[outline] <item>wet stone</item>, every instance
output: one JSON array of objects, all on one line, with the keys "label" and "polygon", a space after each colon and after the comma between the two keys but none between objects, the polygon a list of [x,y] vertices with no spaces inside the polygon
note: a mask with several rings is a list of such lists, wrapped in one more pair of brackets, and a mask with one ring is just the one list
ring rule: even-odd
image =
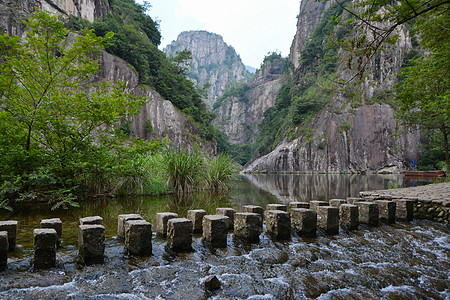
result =
[{"label": "wet stone", "polygon": [[82,218],[78,221],[80,221],[80,225],[102,225],[103,223],[103,219],[99,216],[93,216],[89,217]]},{"label": "wet stone", "polygon": [[267,210],[279,210],[287,212],[287,205],[279,204],[267,204],[266,209]]},{"label": "wet stone", "polygon": [[216,276],[213,275],[208,277],[204,280],[204,285],[206,290],[211,291],[216,290],[220,288],[221,284],[219,280]]},{"label": "wet stone", "polygon": [[193,233],[202,233],[203,229],[202,228],[202,224],[203,218],[206,214],[206,211],[202,209],[198,209],[200,210],[189,210],[187,213],[187,219],[191,220],[191,221],[193,224]]},{"label": "wet stone", "polygon": [[359,223],[366,224],[370,226],[378,226],[379,222],[379,211],[378,206],[376,203],[368,202],[355,202],[355,205],[357,205],[359,210]]},{"label": "wet stone", "polygon": [[265,213],[265,217],[266,227],[269,234],[273,237],[278,240],[285,240],[290,238],[291,230],[291,226],[290,217],[288,213],[284,211],[278,210],[267,210]]},{"label": "wet stone", "polygon": [[150,223],[144,220],[129,220],[125,222],[125,246],[129,253],[133,255],[140,256],[150,256],[152,253],[152,227]]},{"label": "wet stone", "polygon": [[123,214],[118,216],[118,225],[117,238],[121,240],[123,240],[125,237],[125,222],[129,220],[143,220],[142,216],[139,214]]},{"label": "wet stone", "polygon": [[342,204],[339,209],[339,214],[341,226],[342,226],[350,230],[355,230],[358,228],[359,222],[359,210],[357,205],[346,204]]},{"label": "wet stone", "polygon": [[252,213],[240,212],[235,214],[234,227],[234,234],[238,237],[246,240],[251,242],[255,242],[259,241],[259,236],[263,230],[263,225],[261,216],[256,213]]},{"label": "wet stone", "polygon": [[245,205],[242,207],[242,211],[245,212],[252,213],[256,213],[262,216],[262,218],[264,214],[264,210],[261,206],[251,205]]},{"label": "wet stone", "polygon": [[15,221],[12,220],[8,221],[0,221],[0,231],[7,231],[8,235],[8,251],[14,251],[16,247],[16,241],[18,229],[18,221]]},{"label": "wet stone", "polygon": [[396,204],[396,217],[398,220],[407,221],[412,221],[413,219],[413,212],[414,204],[412,200],[409,200],[401,199],[399,200],[395,200]]},{"label": "wet stone", "polygon": [[103,263],[104,259],[105,243],[105,226],[96,224],[94,225],[79,225],[79,234],[78,241],[79,255],[82,260],[84,264],[88,265],[98,263]]},{"label": "wet stone", "polygon": [[310,204],[310,209],[316,210],[317,212],[317,207],[322,206],[329,206],[329,203],[324,201],[320,201],[314,200],[309,202]]},{"label": "wet stone", "polygon": [[178,214],[170,212],[163,212],[161,213],[157,213],[156,216],[156,232],[158,236],[162,237],[166,237],[168,233],[168,221],[171,219],[178,218]]},{"label": "wet stone", "polygon": [[329,204],[330,206],[339,208],[341,205],[346,203],[348,202],[344,199],[331,199],[329,202]]},{"label": "wet stone", "polygon": [[296,231],[298,235],[303,236],[309,238],[316,238],[317,220],[317,213],[315,210],[304,208],[292,208],[290,213],[291,219],[292,230]]},{"label": "wet stone", "polygon": [[190,251],[192,248],[192,234],[193,226],[191,221],[185,218],[170,218],[167,223],[167,247],[171,250],[177,252],[181,252]]},{"label": "wet stone", "polygon": [[57,233],[55,229],[34,229],[34,267],[38,269],[42,269],[54,267],[56,264],[56,251]]},{"label": "wet stone", "polygon": [[352,197],[348,197],[347,199],[347,203],[353,205],[356,203],[354,202],[365,202],[365,199],[363,198]]},{"label": "wet stone", "polygon": [[229,225],[229,217],[222,215],[206,215],[203,219],[203,237],[204,241],[212,247],[217,248],[225,248],[227,245],[227,237]]},{"label": "wet stone", "polygon": [[234,224],[234,220],[235,210],[231,208],[216,208],[216,214],[218,215],[222,215],[228,217],[228,229],[231,230],[233,229]]},{"label": "wet stone", "polygon": [[379,217],[380,221],[385,222],[391,224],[395,223],[396,209],[396,203],[392,201],[382,200],[376,200],[375,202],[378,206],[379,213]]},{"label": "wet stone", "polygon": [[7,267],[8,247],[9,249],[8,240],[8,232],[6,231],[0,231],[0,271],[5,270]]},{"label": "wet stone", "polygon": [[62,222],[60,218],[54,218],[50,219],[46,219],[42,220],[41,219],[40,226],[43,230],[44,228],[55,229],[57,235],[56,246],[59,246],[62,236]]},{"label": "wet stone", "polygon": [[337,207],[327,206],[319,206],[317,209],[317,226],[321,229],[325,231],[327,235],[335,235],[339,233],[339,210]]}]

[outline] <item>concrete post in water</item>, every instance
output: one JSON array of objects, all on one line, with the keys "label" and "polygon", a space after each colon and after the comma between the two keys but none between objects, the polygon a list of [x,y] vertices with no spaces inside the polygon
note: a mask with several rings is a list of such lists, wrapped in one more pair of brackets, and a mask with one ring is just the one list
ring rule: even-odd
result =
[{"label": "concrete post in water", "polygon": [[42,229],[34,229],[34,267],[38,269],[43,269],[48,268],[55,267],[56,263],[56,253],[57,233],[55,229],[49,228]]},{"label": "concrete post in water", "polygon": [[203,231],[203,237],[204,241],[212,247],[217,248],[225,248],[227,244],[227,237],[229,225],[229,217],[222,215],[206,215],[203,219],[203,225],[202,223]]},{"label": "concrete post in water", "polygon": [[0,231],[7,231],[8,235],[8,251],[14,251],[16,247],[16,241],[18,229],[18,221],[15,221],[12,220],[8,221],[0,221]]},{"label": "concrete post in water", "polygon": [[133,255],[142,256],[150,256],[152,253],[152,227],[150,223],[144,220],[127,220],[125,223],[125,246],[128,251]]},{"label": "concrete post in water", "polygon": [[192,234],[193,226],[191,221],[185,218],[170,218],[167,223],[167,247],[171,250],[176,252],[180,252],[189,251],[192,249]]},{"label": "concrete post in water", "polygon": [[335,235],[339,233],[339,210],[337,207],[327,206],[318,206],[317,209],[317,226],[321,229],[325,231],[327,235]]},{"label": "concrete post in water", "polygon": [[376,203],[368,202],[355,202],[355,205],[357,205],[359,210],[359,223],[366,224],[370,226],[378,226],[379,222],[379,213],[378,206]]},{"label": "concrete post in water", "polygon": [[103,223],[103,219],[99,216],[93,216],[89,217],[82,218],[78,221],[80,221],[80,225],[102,225]]},{"label": "concrete post in water", "polygon": [[287,212],[287,205],[281,204],[267,204],[266,209],[267,210],[279,210]]},{"label": "concrete post in water", "polygon": [[413,201],[404,199],[397,199],[399,200],[395,200],[396,204],[396,217],[398,220],[407,221],[412,221],[413,219],[413,209],[414,209],[413,205]]},{"label": "concrete post in water", "polygon": [[7,264],[8,250],[9,247],[8,242],[8,232],[6,231],[0,231],[0,271],[1,271],[7,268]]},{"label": "concrete post in water", "polygon": [[156,231],[157,235],[164,238],[167,236],[168,226],[168,221],[171,219],[178,218],[178,214],[170,212],[162,212],[156,214]]},{"label": "concrete post in water", "polygon": [[330,206],[339,208],[341,205],[346,203],[348,202],[344,199],[331,199],[329,202],[329,204]]},{"label": "concrete post in water", "polygon": [[51,229],[55,229],[57,235],[56,246],[58,247],[60,244],[62,236],[62,222],[60,218],[54,218],[50,219],[46,219],[42,220],[41,219],[40,226],[42,229],[46,228]]},{"label": "concrete post in water", "polygon": [[353,205],[355,205],[355,202],[365,202],[365,199],[363,198],[352,197],[348,197],[347,199],[347,203]]},{"label": "concrete post in water", "polygon": [[216,208],[216,214],[225,216],[229,218],[228,221],[228,229],[231,230],[233,229],[234,225],[234,220],[235,210],[231,208]]},{"label": "concrete post in water", "polygon": [[325,201],[320,201],[314,200],[309,202],[310,206],[310,209],[316,210],[317,212],[317,207],[322,206],[329,206],[329,203]]},{"label": "concrete post in water", "polygon": [[240,212],[235,214],[234,227],[234,233],[237,237],[241,238],[250,242],[259,242],[259,236],[263,230],[263,225],[261,216],[259,214],[255,213]]},{"label": "concrete post in water", "polygon": [[123,214],[118,216],[118,225],[117,238],[121,240],[123,240],[125,237],[125,222],[129,220],[143,220],[142,216],[138,214]]},{"label": "concrete post in water", "polygon": [[302,208],[309,209],[310,207],[309,203],[307,202],[290,202],[288,205],[288,212],[292,211],[291,210],[291,209],[296,208]]},{"label": "concrete post in water", "polygon": [[206,214],[206,211],[202,209],[198,209],[200,210],[188,210],[187,215],[187,219],[191,220],[191,221],[193,224],[193,233],[202,233],[202,226],[203,218]]},{"label": "concrete post in water", "polygon": [[265,217],[266,227],[269,234],[278,240],[285,240],[290,238],[291,230],[291,226],[290,217],[288,213],[284,211],[278,210],[266,210],[265,213]]},{"label": "concrete post in water", "polygon": [[378,206],[379,214],[379,220],[390,224],[395,223],[396,207],[396,203],[392,201],[382,200],[376,200],[375,202]]},{"label": "concrete post in water", "polygon": [[317,213],[315,210],[304,208],[293,208],[290,210],[292,230],[296,231],[300,236],[311,238],[316,238],[317,220]]},{"label": "concrete post in water", "polygon": [[357,205],[347,204],[341,204],[339,213],[340,221],[341,225],[346,228],[350,230],[354,230],[358,228],[359,222],[359,210]]},{"label": "concrete post in water", "polygon": [[261,206],[251,205],[245,205],[243,206],[242,207],[242,211],[244,212],[253,213],[258,213],[262,218],[264,214],[264,210]]},{"label": "concrete post in water", "polygon": [[105,239],[105,227],[102,225],[95,224],[93,225],[79,225],[79,235],[78,239],[79,255],[82,260],[84,264],[88,265],[97,263],[101,263],[104,261]]}]

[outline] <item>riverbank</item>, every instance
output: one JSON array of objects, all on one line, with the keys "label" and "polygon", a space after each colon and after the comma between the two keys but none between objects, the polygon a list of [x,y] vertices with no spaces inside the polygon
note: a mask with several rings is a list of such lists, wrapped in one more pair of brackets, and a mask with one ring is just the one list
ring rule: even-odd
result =
[{"label": "riverbank", "polygon": [[431,184],[422,186],[405,188],[381,190],[367,191],[360,192],[361,197],[371,200],[379,200],[383,199],[390,200],[394,200],[404,199],[414,201],[414,218],[421,219],[426,219],[444,223],[450,223],[450,182],[445,182],[443,183]]}]

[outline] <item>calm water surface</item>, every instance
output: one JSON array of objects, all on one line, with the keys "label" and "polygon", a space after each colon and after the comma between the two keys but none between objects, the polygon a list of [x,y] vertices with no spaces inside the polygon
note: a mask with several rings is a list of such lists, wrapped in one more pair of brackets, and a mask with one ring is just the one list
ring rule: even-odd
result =
[{"label": "calm water surface", "polygon": [[[73,209],[52,212],[45,209],[33,208],[0,213],[0,220],[14,219],[19,221],[18,251],[9,254],[8,269],[0,274],[0,299],[240,299],[450,299],[450,229],[448,225],[416,220],[410,223],[400,223],[372,228],[364,226],[353,232],[341,231],[339,235],[331,237],[319,233],[318,239],[304,239],[295,235],[287,242],[272,241],[264,232],[258,244],[248,244],[235,238],[231,232],[228,236],[228,246],[224,249],[211,249],[203,245],[201,236],[193,236],[193,253],[176,254],[164,250],[165,241],[155,236],[153,240],[153,256],[148,258],[137,258],[126,255],[122,242],[116,241],[117,215],[127,213],[139,213],[154,225],[156,212],[173,211],[184,217],[189,209],[203,208],[212,215],[217,207],[232,207],[238,210],[245,204],[255,204],[265,207],[267,203],[319,200],[357,196],[359,191],[416,185],[424,183],[407,180],[400,176],[353,175],[252,175],[241,177],[227,195],[197,194],[188,199],[178,199],[172,196],[141,198],[96,199]],[[40,219],[59,217],[63,220],[63,247],[57,253],[57,267],[46,271],[32,270],[32,230],[39,227]],[[77,227],[79,218],[99,214],[104,220],[107,241],[104,265],[87,266],[77,264]],[[204,290],[201,280],[210,275],[216,275],[222,283],[221,289],[210,293]]]}]

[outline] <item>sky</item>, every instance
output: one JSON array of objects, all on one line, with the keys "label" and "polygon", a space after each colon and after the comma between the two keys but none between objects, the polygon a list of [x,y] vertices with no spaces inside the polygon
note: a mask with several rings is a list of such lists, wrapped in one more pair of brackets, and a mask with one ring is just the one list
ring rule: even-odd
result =
[{"label": "sky", "polygon": [[[180,32],[192,30],[204,30],[221,35],[227,44],[234,47],[244,63],[255,68],[259,68],[265,56],[270,52],[278,52],[287,57],[296,31],[297,16],[300,8],[300,0],[220,0],[148,0],[151,6],[149,13],[154,20],[159,21],[162,36],[161,49],[176,39]],[[142,0],[136,1],[142,3]]]}]

